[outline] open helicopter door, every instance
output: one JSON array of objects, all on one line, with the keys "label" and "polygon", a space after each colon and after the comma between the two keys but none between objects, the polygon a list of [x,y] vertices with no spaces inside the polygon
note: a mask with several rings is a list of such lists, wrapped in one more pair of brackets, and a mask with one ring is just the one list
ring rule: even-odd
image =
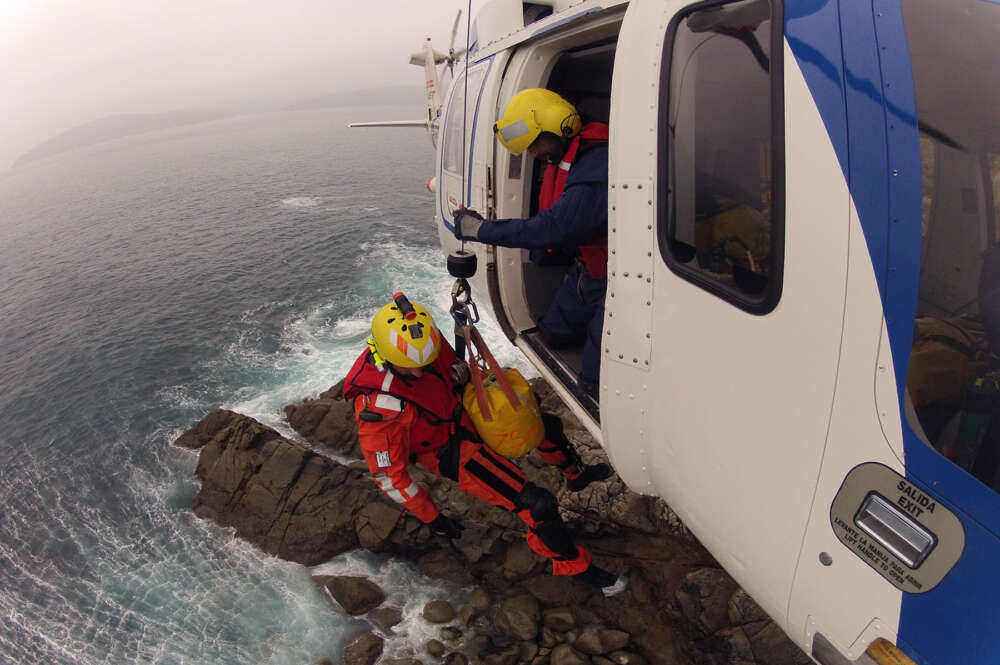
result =
[{"label": "open helicopter door", "polygon": [[[781,0],[695,3],[676,1],[630,4],[622,27],[612,89],[609,218],[610,255],[600,393],[604,442],[616,469],[632,488],[662,496],[717,559],[798,644],[804,645],[803,625],[788,625],[788,607],[826,442],[840,358],[851,231],[851,199],[839,162],[801,72],[785,46]],[[863,320],[877,334],[879,318]],[[865,628],[866,621],[855,622],[854,636]],[[874,367],[875,347],[866,352]]]}]

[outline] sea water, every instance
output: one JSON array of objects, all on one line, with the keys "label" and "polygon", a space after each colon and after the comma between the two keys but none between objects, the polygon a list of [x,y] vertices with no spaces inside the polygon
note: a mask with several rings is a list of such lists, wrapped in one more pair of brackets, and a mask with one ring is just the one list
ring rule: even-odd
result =
[{"label": "sea water", "polygon": [[[433,225],[433,196],[424,187],[433,170],[433,147],[422,129],[346,129],[347,121],[420,116],[420,107],[317,110],[247,115],[119,140],[63,154],[0,176],[0,663],[310,663],[324,657],[338,659],[345,640],[363,625],[330,602],[309,579],[312,573],[366,575],[381,585],[407,618],[389,643],[391,655],[419,648],[434,632],[418,618],[423,602],[462,593],[420,576],[409,563],[353,552],[311,569],[266,555],[228,530],[194,517],[189,508],[198,487],[194,472],[198,456],[170,445],[179,434],[217,406],[234,409],[294,437],[281,415],[285,405],[322,392],[342,377],[364,345],[371,316],[398,289],[427,306],[447,332],[450,284]],[[523,365],[487,315],[483,332],[502,362]]]}]

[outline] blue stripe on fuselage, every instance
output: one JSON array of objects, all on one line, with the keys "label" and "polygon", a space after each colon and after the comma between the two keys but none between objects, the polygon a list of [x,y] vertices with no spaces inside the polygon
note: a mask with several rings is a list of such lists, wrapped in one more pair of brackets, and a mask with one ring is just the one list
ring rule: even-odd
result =
[{"label": "blue stripe on fuselage", "polygon": [[[785,36],[809,87],[832,142],[859,215],[881,297],[896,374],[898,398],[902,406],[916,309],[921,243],[921,168],[915,96],[901,9],[898,1],[789,0],[785,5]],[[1000,588],[1000,579],[995,572],[1000,526],[1000,498],[921,441],[902,416],[906,475],[927,488],[960,516],[966,529],[965,555],[935,590],[921,594],[903,594],[898,643],[921,663],[983,665],[996,661],[995,635],[1000,634],[1000,614],[994,608]]]}]

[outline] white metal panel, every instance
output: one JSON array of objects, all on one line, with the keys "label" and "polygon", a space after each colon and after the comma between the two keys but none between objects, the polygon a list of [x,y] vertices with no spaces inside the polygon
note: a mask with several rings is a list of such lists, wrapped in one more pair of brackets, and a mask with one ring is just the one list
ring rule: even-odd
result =
[{"label": "white metal panel", "polygon": [[[813,634],[819,630],[838,650],[854,660],[876,635],[861,635],[867,628],[895,643],[903,594],[838,541],[830,524],[830,506],[847,473],[861,462],[879,462],[905,476],[904,467],[886,441],[886,434],[901,448],[902,432],[896,415],[895,430],[883,429],[884,421],[876,407],[875,392],[882,381],[893,382],[891,363],[883,372],[885,359],[880,357],[880,345],[887,345],[881,301],[864,234],[856,210],[851,206],[850,264],[841,362],[830,430],[808,530],[805,537],[789,610],[789,622],[793,636],[804,644],[811,644]],[[831,554],[833,565],[823,566],[818,559],[821,552]],[[873,368],[879,375],[873,383]]]},{"label": "white metal panel", "polygon": [[[832,405],[842,326],[848,234],[847,188],[828,188],[831,174],[842,180],[832,146],[818,154],[810,151],[817,135],[827,136],[789,51],[784,60],[792,78],[786,104],[786,195],[784,288],[778,306],[766,316],[754,316],[681,278],[660,261],[655,262],[650,394],[642,413],[628,411],[624,400],[609,417],[604,438],[615,462],[630,457],[626,451],[635,442],[621,439],[622,424],[646,417],[646,431],[655,433],[655,441],[633,457],[647,461],[654,485],[719,561],[771,615],[784,624],[793,573],[808,520]],[[630,94],[615,88],[613,178],[640,177],[652,172],[646,157],[655,144],[656,104],[646,104],[641,87],[655,81],[642,68],[659,61],[661,48],[653,48],[672,14],[634,13],[646,33],[633,41],[647,45],[643,51],[618,54],[638,72]],[[634,369],[610,362],[603,367],[607,384],[629,385]],[[634,4],[629,10],[626,26],[633,27]],[[682,7],[681,3],[669,3],[670,12]]]}]

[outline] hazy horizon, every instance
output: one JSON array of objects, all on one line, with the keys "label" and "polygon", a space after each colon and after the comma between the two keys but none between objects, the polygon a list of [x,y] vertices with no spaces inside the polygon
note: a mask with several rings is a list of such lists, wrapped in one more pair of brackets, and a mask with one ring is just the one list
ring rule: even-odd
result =
[{"label": "hazy horizon", "polygon": [[[236,110],[284,105],[305,99],[347,91],[423,84],[420,68],[408,64],[408,57],[429,36],[438,50],[446,51],[457,10],[464,10],[455,44],[465,45],[466,2],[411,3],[400,0],[386,0],[374,11],[366,4],[316,0],[292,0],[281,4],[258,1],[215,0],[203,3],[192,0],[148,0],[140,4],[126,0],[95,0],[81,4],[63,0],[6,0],[0,7],[0,90],[6,102],[0,121],[0,172],[33,147],[69,129],[110,115],[167,112],[191,109]],[[473,1],[473,14],[484,3]]]}]

